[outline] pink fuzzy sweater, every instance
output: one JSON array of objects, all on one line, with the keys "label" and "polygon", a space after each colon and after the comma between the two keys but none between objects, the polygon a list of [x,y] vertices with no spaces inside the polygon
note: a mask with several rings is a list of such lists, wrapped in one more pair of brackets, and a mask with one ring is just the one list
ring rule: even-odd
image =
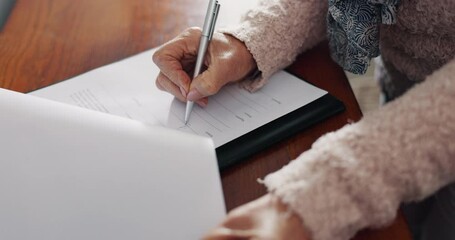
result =
[{"label": "pink fuzzy sweater", "polygon": [[[402,95],[377,111],[366,115],[362,120],[320,138],[311,148],[282,169],[267,176],[264,181],[269,191],[280,198],[303,219],[305,225],[310,231],[314,240],[343,240],[351,238],[358,230],[368,227],[374,228],[383,226],[394,220],[400,202],[421,200],[455,179],[455,0],[402,0],[397,15],[397,24],[381,27],[381,50],[385,65],[390,75],[389,81],[384,84],[384,89],[394,97]],[[262,78],[249,83],[250,91],[261,87],[274,72],[289,65],[299,53],[316,45],[326,37],[326,24],[327,0],[264,0],[259,6],[246,14],[239,25],[224,31],[243,41],[253,55],[262,74]]]}]

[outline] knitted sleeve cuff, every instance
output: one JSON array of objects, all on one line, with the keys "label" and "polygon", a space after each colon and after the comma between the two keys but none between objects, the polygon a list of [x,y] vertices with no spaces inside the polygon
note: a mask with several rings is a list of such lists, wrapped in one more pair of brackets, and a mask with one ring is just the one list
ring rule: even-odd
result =
[{"label": "knitted sleeve cuff", "polygon": [[219,31],[232,35],[244,43],[255,59],[259,70],[261,74],[258,78],[246,82],[246,88],[252,92],[263,86],[273,73],[291,64],[299,53],[314,46],[325,38],[326,34],[326,19],[327,5],[326,1],[314,0],[297,1],[289,0],[267,0],[261,2],[258,7],[247,12],[243,17],[239,25],[224,28]]}]

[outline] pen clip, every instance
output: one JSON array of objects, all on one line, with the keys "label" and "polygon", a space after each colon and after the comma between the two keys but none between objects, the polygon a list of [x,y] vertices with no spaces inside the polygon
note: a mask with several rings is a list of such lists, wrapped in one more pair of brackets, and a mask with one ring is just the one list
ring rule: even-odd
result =
[{"label": "pen clip", "polygon": [[215,3],[215,8],[212,14],[213,14],[212,21],[210,25],[210,27],[208,39],[211,40],[214,32],[217,19],[220,7],[220,5],[217,0]]}]

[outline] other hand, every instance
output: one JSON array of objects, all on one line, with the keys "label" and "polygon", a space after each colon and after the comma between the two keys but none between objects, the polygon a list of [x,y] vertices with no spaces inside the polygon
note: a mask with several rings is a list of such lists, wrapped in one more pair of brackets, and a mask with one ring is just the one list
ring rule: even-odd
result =
[{"label": "other hand", "polygon": [[304,227],[300,218],[294,213],[289,210],[287,206],[274,196],[268,194],[260,198],[245,205],[239,207],[231,211],[223,222],[202,239],[207,240],[267,240],[310,240],[309,235]]},{"label": "other hand", "polygon": [[201,33],[201,28],[189,28],[172,40],[165,44],[153,54],[153,62],[159,67],[160,72],[156,80],[157,87],[172,94],[181,101],[195,101],[200,105],[205,106],[208,102],[207,96],[213,95],[218,92],[220,88],[228,83],[241,80],[256,68],[256,63],[244,43],[232,36],[225,34],[215,32],[211,41],[208,47],[204,62],[205,68],[201,74],[191,81],[194,69]]}]

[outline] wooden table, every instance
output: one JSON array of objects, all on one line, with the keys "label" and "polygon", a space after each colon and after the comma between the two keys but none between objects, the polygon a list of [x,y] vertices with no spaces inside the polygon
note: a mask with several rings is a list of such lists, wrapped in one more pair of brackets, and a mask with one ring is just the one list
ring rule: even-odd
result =
[{"label": "wooden table", "polygon": [[[18,0],[0,36],[0,87],[22,92],[28,92],[74,76],[87,71],[160,45],[173,37],[189,26],[201,26],[208,1],[202,0],[177,0],[173,1],[155,0]],[[351,121],[358,121],[362,115],[344,72],[330,59],[325,42],[299,57],[288,70],[299,76],[328,91],[345,103],[347,110],[323,122],[252,157],[246,161],[221,173],[227,209],[231,209],[265,194],[265,188],[257,183],[256,179],[279,169],[311,146],[316,139],[326,132],[336,130]],[[355,239],[410,239],[404,220],[400,215],[390,227],[381,230],[361,232]],[[254,4],[258,0],[225,0],[222,4],[218,26],[237,22],[241,12]],[[150,81],[154,81],[154,76],[150,76]]]}]

